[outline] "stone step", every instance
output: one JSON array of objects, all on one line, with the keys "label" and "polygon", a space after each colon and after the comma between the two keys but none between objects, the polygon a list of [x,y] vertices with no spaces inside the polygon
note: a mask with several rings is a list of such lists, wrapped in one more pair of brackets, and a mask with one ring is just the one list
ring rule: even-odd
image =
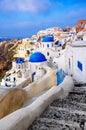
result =
[{"label": "stone step", "polygon": [[[61,101],[65,101],[63,102],[67,101],[69,102],[72,101],[84,103],[86,103],[86,95],[84,94],[79,94],[81,95],[77,94],[72,94],[74,93],[70,94],[69,93],[68,97],[67,97]],[[58,101],[60,101],[59,99]]]},{"label": "stone step", "polygon": [[49,106],[46,110],[41,116],[41,117],[34,121],[34,122],[30,128],[27,130],[63,130],[61,129],[68,130],[66,129],[71,130],[83,130],[80,128],[80,124],[83,122],[86,127],[86,112],[75,110],[76,111],[72,110],[71,110],[64,108],[55,107]]},{"label": "stone step", "polygon": [[63,99],[58,99],[54,101],[51,104],[39,118],[34,121],[30,128],[27,129],[30,130],[86,130],[86,86],[82,87],[75,87],[73,91],[71,91],[67,97]]},{"label": "stone step", "polygon": [[[45,111],[49,110],[53,111],[51,110],[60,111],[66,111],[68,113],[72,113],[76,114],[76,113],[80,115],[84,115],[86,118],[86,111],[76,110],[71,109],[67,108],[58,107],[52,106],[51,105],[44,111],[47,112]],[[86,107],[86,104],[85,105]]]},{"label": "stone step", "polygon": [[75,101],[71,101],[67,99],[61,99],[63,100],[57,99],[59,100],[55,100],[51,105],[52,106],[66,108],[67,109],[68,107],[69,110],[74,109],[72,110],[77,110],[86,111],[86,104],[84,103],[77,102]]},{"label": "stone step", "polygon": [[28,130],[81,130],[80,125],[79,123],[69,121],[61,120],[52,119],[44,118],[40,118],[36,120],[35,120],[33,124]]},{"label": "stone step", "polygon": [[73,93],[74,92],[82,92],[86,93],[86,86],[82,86],[84,87],[74,87]]},{"label": "stone step", "polygon": [[61,120],[62,119],[66,121],[70,120],[71,121],[80,122],[82,120],[86,121],[86,112],[74,110],[76,111],[73,110],[70,110],[65,108],[61,108],[53,107],[49,106],[51,107],[47,107],[49,108],[43,113],[41,117],[44,118],[52,119]]}]

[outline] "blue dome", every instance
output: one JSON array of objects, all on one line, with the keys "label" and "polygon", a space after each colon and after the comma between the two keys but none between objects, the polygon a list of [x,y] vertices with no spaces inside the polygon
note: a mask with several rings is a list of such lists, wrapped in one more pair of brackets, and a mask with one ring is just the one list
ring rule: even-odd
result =
[{"label": "blue dome", "polygon": [[37,52],[33,53],[30,57],[29,62],[42,62],[46,61],[46,60],[45,56],[41,53],[40,52]]},{"label": "blue dome", "polygon": [[54,37],[52,36],[45,36],[42,41],[43,42],[54,42]]},{"label": "blue dome", "polygon": [[16,62],[17,64],[24,63],[25,62],[23,58],[17,58]]}]

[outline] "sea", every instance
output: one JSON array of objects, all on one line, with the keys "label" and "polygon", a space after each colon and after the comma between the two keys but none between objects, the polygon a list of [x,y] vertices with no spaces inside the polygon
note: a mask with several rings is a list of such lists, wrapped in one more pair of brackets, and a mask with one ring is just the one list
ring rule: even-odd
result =
[{"label": "sea", "polygon": [[0,38],[0,42],[7,41],[11,40],[11,38]]},{"label": "sea", "polygon": [[5,37],[0,37],[0,42],[13,40],[14,39],[18,39],[19,40],[23,38],[19,37],[21,38],[16,37],[18,38],[9,38],[7,37],[3,38]]}]

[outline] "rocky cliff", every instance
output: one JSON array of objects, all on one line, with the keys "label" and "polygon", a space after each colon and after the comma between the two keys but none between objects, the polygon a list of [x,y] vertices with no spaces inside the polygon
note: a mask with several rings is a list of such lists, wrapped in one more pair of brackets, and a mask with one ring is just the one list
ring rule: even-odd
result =
[{"label": "rocky cliff", "polygon": [[13,59],[13,56],[18,45],[18,40],[17,39],[13,39],[15,40],[5,41],[0,43],[0,78],[4,76],[5,72],[11,68],[11,63]]}]

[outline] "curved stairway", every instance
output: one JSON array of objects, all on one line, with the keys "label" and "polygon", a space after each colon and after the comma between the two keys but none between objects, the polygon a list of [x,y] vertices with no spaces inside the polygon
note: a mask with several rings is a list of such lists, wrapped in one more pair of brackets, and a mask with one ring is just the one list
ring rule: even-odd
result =
[{"label": "curved stairway", "polygon": [[65,98],[63,99],[58,99],[53,102],[45,111],[40,117],[35,120],[28,130],[86,130],[86,86],[81,86],[83,87],[76,87],[75,86],[74,91],[73,91],[68,94],[70,95]]}]

